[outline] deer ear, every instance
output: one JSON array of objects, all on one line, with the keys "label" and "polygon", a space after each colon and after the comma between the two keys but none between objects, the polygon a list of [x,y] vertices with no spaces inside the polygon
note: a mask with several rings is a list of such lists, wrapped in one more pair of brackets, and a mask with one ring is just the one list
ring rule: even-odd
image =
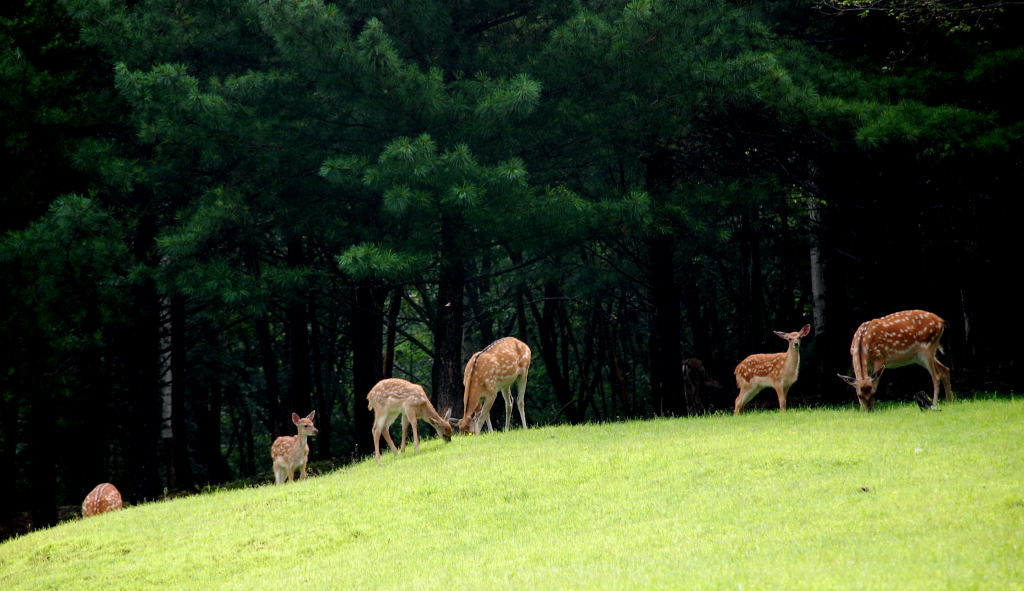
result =
[{"label": "deer ear", "polygon": [[779,336],[781,338],[786,339],[788,334],[782,331],[773,331],[775,335]]},{"label": "deer ear", "polygon": [[298,414],[293,412],[292,415],[292,420],[293,424],[298,424],[300,418]]},{"label": "deer ear", "polygon": [[809,334],[811,330],[811,325],[807,324],[801,329],[800,334],[801,337],[805,337]]},{"label": "deer ear", "polygon": [[884,365],[877,369],[872,373],[870,377],[873,381],[878,379],[881,375],[885,369]]},{"label": "deer ear", "polygon": [[849,385],[855,387],[856,381],[856,379],[852,377],[843,375],[841,374],[837,374],[838,377]]},{"label": "deer ear", "polygon": [[309,413],[309,415],[305,418],[311,421],[314,419],[315,414],[315,410]]}]

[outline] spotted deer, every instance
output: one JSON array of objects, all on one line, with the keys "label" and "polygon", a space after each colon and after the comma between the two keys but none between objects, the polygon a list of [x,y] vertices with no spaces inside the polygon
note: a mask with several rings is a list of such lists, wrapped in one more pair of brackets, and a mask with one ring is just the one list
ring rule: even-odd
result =
[{"label": "spotted deer", "polygon": [[304,418],[300,418],[298,414],[292,412],[292,422],[296,426],[298,434],[294,436],[280,436],[273,443],[271,453],[275,478],[275,484],[280,485],[286,480],[290,482],[294,480],[294,473],[297,468],[301,470],[300,478],[305,479],[307,475],[307,465],[309,450],[307,438],[318,433],[313,421],[316,411],[312,411]]},{"label": "spotted deer", "polygon": [[379,464],[381,460],[379,445],[382,433],[393,453],[399,454],[389,432],[389,427],[399,415],[402,419],[402,430],[401,451],[405,451],[407,430],[411,424],[413,436],[414,449],[419,451],[418,419],[422,419],[434,426],[438,433],[446,442],[450,441],[453,429],[447,417],[443,417],[438,414],[421,386],[398,378],[390,378],[379,381],[367,395],[369,409],[374,411],[374,420],[372,431],[374,442],[375,458]]},{"label": "spotted deer", "polygon": [[943,351],[940,343],[945,327],[945,321],[935,314],[921,310],[909,310],[895,313],[865,322],[859,326],[853,337],[850,350],[854,376],[838,376],[854,388],[862,410],[871,412],[881,375],[887,367],[895,368],[913,364],[923,366],[929,373],[933,383],[932,408],[937,407],[940,383],[945,389],[947,403],[953,399],[949,368],[937,360],[936,353]]},{"label": "spotted deer", "polygon": [[85,498],[82,504],[82,516],[87,517],[115,510],[121,509],[123,505],[122,497],[118,489],[112,483],[101,483],[94,488]]},{"label": "spotted deer", "polygon": [[505,431],[510,428],[512,405],[511,386],[516,384],[517,392],[517,405],[523,428],[527,427],[525,416],[524,399],[531,359],[531,350],[525,343],[513,337],[506,337],[493,342],[481,351],[474,354],[467,363],[464,373],[464,415],[457,424],[461,433],[471,432],[477,434],[481,431],[482,423],[486,422],[489,431],[493,431],[490,416],[490,410],[500,390],[505,402]]},{"label": "spotted deer", "polygon": [[770,386],[775,390],[778,398],[780,411],[786,411],[788,390],[798,379],[800,356],[799,348],[802,339],[810,333],[811,327],[808,323],[798,332],[785,332],[775,331],[775,334],[789,343],[787,351],[783,353],[765,354],[753,354],[744,359],[735,369],[736,382],[740,392],[735,401],[734,414],[741,414],[745,405],[762,389]]}]

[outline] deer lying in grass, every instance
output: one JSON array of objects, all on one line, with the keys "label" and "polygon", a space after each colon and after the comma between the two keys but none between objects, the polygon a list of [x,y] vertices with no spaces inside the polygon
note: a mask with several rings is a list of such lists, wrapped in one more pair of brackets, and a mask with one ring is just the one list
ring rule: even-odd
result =
[{"label": "deer lying in grass", "polygon": [[761,389],[771,386],[775,391],[778,397],[780,411],[786,411],[788,390],[798,379],[800,356],[799,347],[802,339],[809,334],[811,327],[808,323],[800,331],[787,333],[775,330],[775,334],[789,343],[786,353],[762,354],[749,355],[735,368],[736,381],[739,388],[739,394],[735,401],[734,414],[741,414],[744,407]]},{"label": "deer lying in grass", "polygon": [[512,409],[511,400],[511,388],[514,383],[517,388],[517,405],[523,428],[527,427],[525,416],[524,399],[531,359],[531,350],[525,343],[513,337],[505,337],[494,342],[481,351],[474,354],[467,363],[464,373],[464,414],[458,425],[461,433],[471,432],[477,434],[481,431],[482,422],[486,422],[489,431],[493,431],[490,416],[490,411],[499,390],[504,397],[506,418],[505,425],[506,432],[510,427]]},{"label": "deer lying in grass", "polygon": [[123,505],[122,497],[118,489],[112,483],[101,483],[94,488],[85,498],[82,504],[82,518],[120,509]]},{"label": "deer lying in grass", "polygon": [[838,376],[854,388],[862,410],[869,411],[873,410],[874,398],[881,375],[887,367],[899,367],[914,364],[924,367],[929,373],[933,382],[932,407],[937,407],[940,385],[944,386],[947,403],[953,399],[949,368],[937,360],[936,353],[942,351],[940,343],[945,327],[945,321],[935,314],[921,310],[910,310],[895,313],[865,322],[859,326],[853,337],[850,348],[854,377],[840,375]]},{"label": "deer lying in grass", "polygon": [[316,411],[312,411],[307,417],[301,418],[296,413],[292,413],[292,421],[299,433],[294,436],[280,436],[273,443],[271,453],[275,478],[275,484],[280,485],[286,480],[290,482],[294,480],[294,473],[296,469],[301,469],[301,479],[307,478],[307,467],[309,448],[307,441],[308,436],[314,435],[318,432],[313,422]]},{"label": "deer lying in grass", "polygon": [[374,442],[375,457],[378,463],[381,461],[379,443],[382,434],[394,454],[399,454],[389,432],[389,427],[399,415],[402,419],[402,428],[401,451],[405,451],[407,430],[411,424],[413,435],[414,449],[419,451],[418,419],[423,419],[432,425],[446,442],[450,441],[453,430],[448,417],[442,417],[438,414],[421,386],[398,378],[390,378],[379,381],[367,395],[369,409],[374,410],[374,420],[372,431]]}]

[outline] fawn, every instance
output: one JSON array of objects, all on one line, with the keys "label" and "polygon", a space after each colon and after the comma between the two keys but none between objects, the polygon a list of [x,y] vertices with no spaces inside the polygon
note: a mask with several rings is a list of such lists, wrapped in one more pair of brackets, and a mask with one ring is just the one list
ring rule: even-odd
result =
[{"label": "fawn", "polygon": [[433,425],[446,442],[450,441],[453,430],[447,417],[442,417],[438,414],[421,386],[398,378],[390,378],[379,381],[367,395],[369,409],[374,410],[374,420],[372,431],[374,442],[375,457],[378,463],[381,461],[379,447],[380,438],[382,434],[394,454],[399,453],[389,433],[389,427],[399,415],[402,419],[402,430],[401,451],[405,450],[407,429],[411,425],[413,434],[414,448],[418,451],[419,445],[417,421],[421,418]]},{"label": "fawn", "polygon": [[273,443],[271,453],[275,478],[275,484],[280,485],[286,480],[293,481],[296,468],[301,470],[301,479],[307,478],[307,465],[309,450],[307,440],[308,436],[314,435],[318,432],[313,422],[316,411],[312,411],[307,417],[301,418],[296,413],[292,413],[292,421],[297,428],[298,434],[294,436],[280,436]]},{"label": "fawn", "polygon": [[800,331],[787,333],[775,330],[775,334],[789,343],[787,351],[783,353],[765,354],[756,354],[748,356],[735,368],[736,381],[740,391],[735,401],[734,414],[741,414],[744,407],[761,389],[770,386],[777,392],[780,411],[786,411],[788,391],[798,377],[800,356],[799,347],[802,339],[810,333],[811,327],[808,323]]},{"label": "fawn", "polygon": [[464,373],[464,415],[458,423],[460,432],[480,433],[482,421],[486,422],[489,431],[493,431],[489,412],[499,390],[504,397],[506,415],[505,430],[509,430],[512,410],[511,399],[511,388],[514,383],[517,388],[517,405],[523,427],[526,428],[524,398],[531,359],[531,350],[525,343],[513,337],[506,337],[496,341],[481,351],[474,354],[467,363]]},{"label": "fawn", "polygon": [[87,517],[110,511],[121,509],[123,505],[122,497],[118,489],[112,483],[101,483],[94,488],[85,498],[82,504],[82,516]]}]

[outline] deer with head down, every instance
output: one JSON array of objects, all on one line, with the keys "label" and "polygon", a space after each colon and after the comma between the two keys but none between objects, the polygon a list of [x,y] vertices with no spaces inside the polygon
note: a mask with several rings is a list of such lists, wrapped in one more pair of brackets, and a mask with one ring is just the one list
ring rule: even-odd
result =
[{"label": "deer with head down", "polygon": [[464,414],[457,424],[461,433],[471,432],[476,434],[480,432],[482,423],[486,423],[489,431],[493,431],[490,416],[490,410],[499,391],[504,398],[506,419],[505,430],[510,428],[512,408],[511,389],[514,384],[517,389],[516,401],[523,428],[527,427],[525,416],[524,399],[531,359],[531,350],[525,343],[513,337],[505,337],[494,342],[481,351],[474,354],[467,363],[464,373]]},{"label": "deer with head down", "polygon": [[770,386],[777,392],[780,411],[786,411],[788,391],[798,377],[800,358],[799,348],[802,339],[810,333],[811,327],[808,323],[800,331],[787,333],[775,330],[775,334],[789,343],[787,351],[783,353],[749,355],[734,370],[739,393],[735,401],[734,414],[741,414],[745,405],[762,389]]},{"label": "deer with head down", "polygon": [[400,453],[393,441],[389,432],[389,426],[401,415],[402,427],[401,452],[405,450],[407,429],[412,426],[414,449],[419,451],[418,419],[423,419],[432,425],[446,442],[450,441],[453,431],[448,416],[443,417],[438,414],[421,386],[398,378],[387,378],[377,383],[367,395],[369,409],[374,411],[374,420],[372,431],[374,442],[375,458],[379,464],[381,460],[379,448],[380,438],[382,434],[394,454]]},{"label": "deer with head down", "polygon": [[944,386],[947,403],[953,399],[949,368],[937,360],[936,353],[942,351],[940,343],[945,327],[945,321],[935,314],[922,310],[909,310],[895,313],[862,323],[854,334],[850,349],[854,376],[838,376],[854,388],[862,410],[871,412],[881,375],[888,366],[894,368],[914,364],[924,367],[930,374],[933,383],[932,408],[937,406],[940,386]]},{"label": "deer with head down", "polygon": [[95,487],[85,498],[82,504],[82,516],[87,517],[115,510],[121,509],[123,505],[123,501],[119,491],[112,483],[101,483]]}]

